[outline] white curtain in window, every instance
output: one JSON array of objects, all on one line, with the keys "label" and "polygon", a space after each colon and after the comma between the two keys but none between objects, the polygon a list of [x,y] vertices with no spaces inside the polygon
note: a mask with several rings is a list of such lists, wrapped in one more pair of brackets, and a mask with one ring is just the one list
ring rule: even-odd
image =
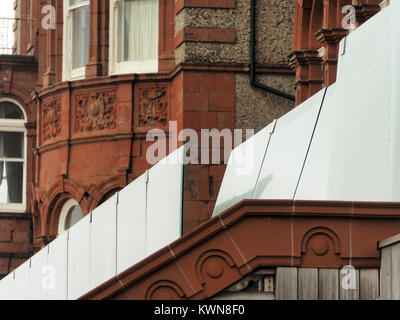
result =
[{"label": "white curtain in window", "polygon": [[78,8],[73,10],[72,29],[73,29],[72,46],[73,50],[72,55],[72,68],[74,69],[82,67],[86,65],[88,61],[89,51],[89,5],[84,7]]},{"label": "white curtain in window", "polygon": [[158,0],[127,0],[119,2],[118,7],[118,62],[127,61],[137,61],[156,60],[158,56]]}]

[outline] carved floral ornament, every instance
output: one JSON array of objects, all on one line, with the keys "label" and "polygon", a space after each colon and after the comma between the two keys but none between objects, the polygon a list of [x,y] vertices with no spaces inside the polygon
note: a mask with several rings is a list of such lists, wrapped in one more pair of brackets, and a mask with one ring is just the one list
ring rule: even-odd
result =
[{"label": "carved floral ornament", "polygon": [[115,129],[117,125],[116,123],[117,117],[116,92],[101,92],[99,93],[95,93],[84,95],[80,95],[76,97],[75,112],[75,132],[85,132],[99,131],[107,129]]},{"label": "carved floral ornament", "polygon": [[168,123],[168,87],[151,87],[139,88],[139,103],[138,126],[139,128],[158,127],[165,127]]},{"label": "carved floral ornament", "polygon": [[56,137],[60,134],[61,130],[61,105],[60,100],[55,100],[50,102],[43,104],[43,138],[45,141]]}]

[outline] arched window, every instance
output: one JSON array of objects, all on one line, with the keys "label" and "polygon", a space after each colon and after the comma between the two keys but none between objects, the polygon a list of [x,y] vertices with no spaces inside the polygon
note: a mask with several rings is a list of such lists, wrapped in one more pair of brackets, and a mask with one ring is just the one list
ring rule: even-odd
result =
[{"label": "arched window", "polygon": [[24,212],[26,208],[26,127],[25,129],[26,116],[22,107],[12,100],[2,98],[0,101],[0,212]]},{"label": "arched window", "polygon": [[58,233],[59,235],[70,228],[84,217],[84,215],[81,208],[79,204],[76,200],[72,199],[69,199],[64,205],[61,211],[58,228]]}]

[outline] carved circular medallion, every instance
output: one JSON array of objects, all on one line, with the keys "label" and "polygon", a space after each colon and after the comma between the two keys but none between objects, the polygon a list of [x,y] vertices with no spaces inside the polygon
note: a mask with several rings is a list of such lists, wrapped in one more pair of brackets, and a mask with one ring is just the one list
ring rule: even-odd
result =
[{"label": "carved circular medallion", "polygon": [[216,279],[220,278],[223,274],[224,273],[224,269],[221,263],[216,259],[208,259],[210,260],[206,262],[205,269],[207,275],[211,278]]},{"label": "carved circular medallion", "polygon": [[319,255],[317,256],[322,256],[327,254],[329,250],[329,244],[328,240],[325,236],[321,235],[315,235],[311,240],[311,248],[314,254]]}]

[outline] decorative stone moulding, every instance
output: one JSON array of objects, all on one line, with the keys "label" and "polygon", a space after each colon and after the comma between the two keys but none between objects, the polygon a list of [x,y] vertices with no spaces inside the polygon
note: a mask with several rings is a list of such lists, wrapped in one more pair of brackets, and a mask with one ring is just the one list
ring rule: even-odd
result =
[{"label": "decorative stone moulding", "polygon": [[43,126],[42,133],[43,137],[43,141],[51,140],[51,139],[55,138],[60,135],[61,131],[61,101],[58,99],[50,101],[43,104],[42,112]]},{"label": "decorative stone moulding", "polygon": [[157,128],[164,129],[168,127],[169,117],[169,109],[170,105],[169,98],[169,87],[166,85],[154,86],[156,85],[143,85],[135,87],[135,123],[136,131],[145,132],[152,128]]},{"label": "decorative stone moulding", "polygon": [[74,120],[75,122],[75,133],[90,132],[108,130],[112,130],[117,128],[117,115],[118,113],[116,101],[116,91],[107,91],[105,92],[98,92],[80,95],[75,96]]},{"label": "decorative stone moulding", "polygon": [[400,204],[394,203],[270,200],[244,200],[225,211],[220,215],[208,221],[183,237],[115,277],[81,298],[82,299],[203,299],[210,298],[250,274],[261,268],[290,267],[313,268],[331,268],[338,269],[349,264],[357,268],[379,268],[381,262],[377,242],[399,233],[400,227]]}]

